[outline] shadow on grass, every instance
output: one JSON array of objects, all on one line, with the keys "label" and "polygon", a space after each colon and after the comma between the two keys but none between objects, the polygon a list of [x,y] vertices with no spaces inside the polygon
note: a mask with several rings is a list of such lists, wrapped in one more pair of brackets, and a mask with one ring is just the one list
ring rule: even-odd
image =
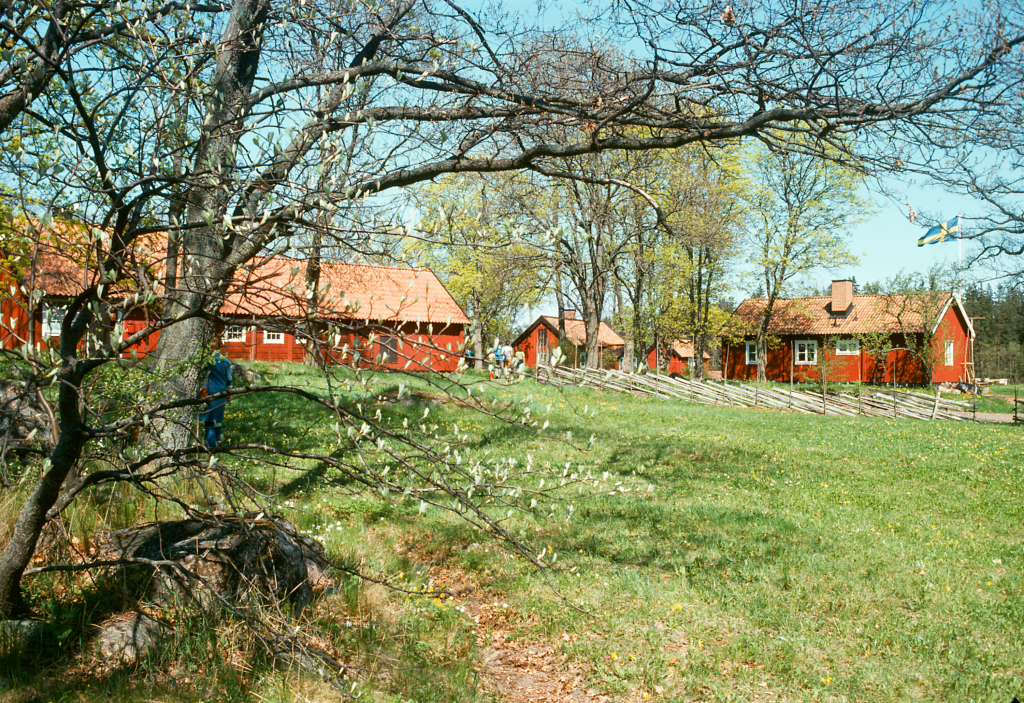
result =
[{"label": "shadow on grass", "polygon": [[[79,663],[68,659],[56,659],[41,668],[6,669],[10,677],[3,693],[3,700],[12,703],[49,703],[106,701],[121,701],[128,703],[141,700],[186,701],[204,700],[213,703],[247,703],[264,699],[252,691],[252,682],[243,674],[228,667],[221,667],[209,676],[186,679],[191,682],[184,685],[175,681],[175,676],[162,669],[158,662],[144,659],[136,663],[105,663],[101,666],[83,669]],[[199,670],[184,669],[196,676]]]},{"label": "shadow on grass", "polygon": [[[165,700],[194,700],[195,691],[184,692],[168,679],[167,665],[173,662],[179,671],[206,671],[220,659],[218,645],[212,629],[203,617],[197,624],[194,618],[178,618],[175,624],[174,645],[157,649],[135,661],[126,661],[99,654],[97,638],[100,632],[99,626],[113,616],[139,609],[147,575],[105,571],[90,579],[42,576],[29,583],[29,596],[35,606],[37,616],[47,623],[49,635],[41,640],[40,646],[5,652],[0,661],[0,699],[20,703],[39,703],[55,701],[137,700],[155,693]],[[228,667],[214,668],[218,682],[215,695],[201,695],[199,700],[252,701],[237,672]]]},{"label": "shadow on grass", "polygon": [[[223,642],[218,634],[220,615],[174,611],[172,643],[156,647],[136,660],[126,660],[99,653],[98,638],[101,624],[120,614],[145,609],[141,596],[149,577],[141,573],[103,572],[90,581],[56,579],[29,590],[38,612],[53,633],[37,648],[6,652],[0,663],[0,700],[27,703],[59,701],[129,701],[158,699],[171,701],[190,700],[245,702],[259,699],[250,692],[253,677],[269,669],[269,662],[261,651],[244,652]],[[228,659],[241,654],[247,659],[245,668],[226,664]],[[190,677],[194,684],[181,689],[173,680],[178,675]]]}]

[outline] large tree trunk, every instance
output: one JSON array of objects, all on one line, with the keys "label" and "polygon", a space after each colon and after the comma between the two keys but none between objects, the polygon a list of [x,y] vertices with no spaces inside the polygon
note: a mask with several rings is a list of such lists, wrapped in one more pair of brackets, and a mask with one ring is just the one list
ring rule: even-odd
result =
[{"label": "large tree trunk", "polygon": [[77,358],[78,345],[93,319],[90,306],[79,303],[91,295],[86,293],[69,310],[68,315],[73,318],[70,324],[66,322],[60,338],[60,355],[66,362],[58,377],[58,401],[57,408],[60,420],[60,429],[56,446],[48,458],[50,463],[20,511],[8,543],[0,559],[0,616],[7,618],[25,613],[28,609],[21,592],[21,579],[33,555],[42,530],[49,518],[48,513],[56,503],[69,476],[73,476],[88,436],[79,408],[81,382],[88,370],[83,362]]},{"label": "large tree trunk", "polygon": [[[206,174],[203,187],[197,182],[188,193],[186,215],[189,222],[219,221],[227,210],[232,188],[230,179],[245,108],[259,66],[262,38],[270,4],[268,0],[235,0],[232,12],[223,32],[215,75],[211,84],[205,124],[209,128],[200,136],[191,173]],[[159,370],[182,369],[163,390],[163,397],[195,398],[201,383],[201,366],[198,359],[209,349],[214,337],[213,319],[219,311],[235,268],[227,262],[237,244],[244,248],[248,242],[236,242],[234,234],[221,227],[212,225],[183,231],[179,243],[180,274],[178,288],[169,298],[163,314],[172,318],[201,310],[201,316],[189,318],[169,327],[162,332],[153,355]],[[184,408],[163,417],[157,426],[165,447],[175,451],[191,445],[190,436],[192,409]]]},{"label": "large tree trunk", "polygon": [[621,280],[617,272],[614,282],[614,293],[616,304],[615,320],[617,325],[622,329],[625,343],[623,350],[622,360],[619,371],[632,371],[635,367],[634,359],[636,343],[635,330],[631,325],[624,324],[624,310]]},{"label": "large tree trunk", "polygon": [[760,383],[766,381],[767,346],[770,324],[777,295],[773,290],[769,296],[757,330],[756,344],[757,362],[757,379]]},{"label": "large tree trunk", "polygon": [[592,304],[584,305],[584,318],[586,333],[586,367],[596,369],[601,368],[599,331],[600,333],[600,313],[597,307]]},{"label": "large tree trunk", "polygon": [[481,303],[481,296],[478,289],[473,292],[473,308],[474,314],[472,322],[472,332],[471,330],[473,348],[474,366],[475,370],[484,370],[485,360],[482,326],[482,319],[480,311]]},{"label": "large tree trunk", "polygon": [[558,336],[560,345],[566,338],[565,321],[565,309],[561,276],[561,264],[556,262],[554,267],[555,285],[555,292],[557,308],[558,322]]},{"label": "large tree trunk", "polygon": [[[9,541],[0,560],[0,616],[7,618],[27,613],[28,609],[21,592],[21,579],[35,551],[39,536],[48,519],[47,514],[55,504],[67,479],[79,460],[87,435],[80,426],[69,426],[62,424],[58,444],[49,458],[51,467],[44,473],[20,511]],[[77,391],[62,384],[60,394],[74,396],[73,404],[77,405]],[[62,399],[60,404],[62,409],[66,402]]]},{"label": "large tree trunk", "polygon": [[767,341],[765,336],[759,333],[756,342],[757,368],[757,373],[756,380],[760,382],[766,381],[766,377]]},{"label": "large tree trunk", "polygon": [[692,340],[693,354],[693,359],[691,373],[691,380],[700,381],[704,381],[704,369],[703,358],[705,351],[705,338],[701,335],[694,335]]},{"label": "large tree trunk", "polygon": [[590,257],[591,279],[590,286],[580,286],[586,333],[586,368],[601,368],[599,332],[606,290],[607,274],[604,258],[605,251],[602,241],[603,232],[599,223],[590,223],[592,237],[588,245],[593,249]]}]

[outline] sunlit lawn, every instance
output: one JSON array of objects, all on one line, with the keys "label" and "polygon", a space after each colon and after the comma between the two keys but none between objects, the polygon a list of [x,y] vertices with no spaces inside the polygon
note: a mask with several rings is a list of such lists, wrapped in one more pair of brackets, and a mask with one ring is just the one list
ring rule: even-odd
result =
[{"label": "sunlit lawn", "polygon": [[[529,405],[551,423],[539,438],[454,404],[432,405],[430,417],[443,441],[456,423],[479,455],[534,460],[610,477],[602,495],[578,502],[571,522],[522,519],[514,526],[534,544],[559,554],[550,582],[577,610],[563,602],[541,574],[448,515],[366,494],[311,465],[313,475],[253,469],[244,461],[236,463],[264,492],[281,491],[281,510],[297,524],[324,539],[336,560],[411,589],[445,587],[444,576],[457,570],[475,586],[454,598],[455,607],[498,595],[514,611],[515,638],[549,641],[587,669],[586,686],[618,700],[955,701],[1008,701],[1024,692],[1022,497],[1024,482],[1024,430],[1016,426],[808,416],[781,412],[721,409],[575,389],[562,391],[530,381],[509,387],[473,378],[487,399],[534,396]],[[367,695],[379,700],[476,700],[479,661],[472,621],[449,603],[342,578],[340,588],[322,598],[308,625],[325,631],[354,661],[375,663],[358,676]],[[293,396],[240,398],[228,408],[227,441],[260,441],[291,448],[331,448],[333,417]],[[265,367],[265,383],[297,382],[316,393],[328,392],[307,368]],[[371,384],[373,394],[405,383],[426,389],[427,382],[382,375]],[[383,415],[421,417],[421,405],[383,405]],[[368,402],[371,393],[361,390],[346,395],[350,402]],[[264,683],[245,696],[264,696],[275,683]],[[630,492],[607,495],[607,486],[620,482]]]},{"label": "sunlit lawn", "polygon": [[[456,422],[470,430],[477,451],[572,465],[654,486],[653,494],[602,496],[580,504],[572,523],[522,523],[527,535],[561,555],[553,578],[558,590],[591,615],[565,608],[539,574],[511,563],[498,549],[465,561],[483,586],[504,592],[523,615],[522,637],[545,637],[591,666],[592,685],[614,696],[723,700],[776,695],[788,700],[1008,699],[1024,690],[1021,498],[1024,455],[1021,428],[963,423],[834,418],[710,408],[573,389],[563,392],[530,381],[514,386],[488,385],[490,396],[533,394],[537,413],[552,403],[547,439],[532,438],[463,409],[443,408],[434,416],[442,431]],[[344,518],[341,524],[388,539],[414,538],[441,551],[480,539],[442,515],[415,519],[412,507],[397,509],[410,517],[369,524],[365,504],[354,512],[314,489],[306,497]],[[568,430],[575,439],[598,438],[589,454],[560,440]],[[579,634],[569,643],[558,635],[566,631]]]}]

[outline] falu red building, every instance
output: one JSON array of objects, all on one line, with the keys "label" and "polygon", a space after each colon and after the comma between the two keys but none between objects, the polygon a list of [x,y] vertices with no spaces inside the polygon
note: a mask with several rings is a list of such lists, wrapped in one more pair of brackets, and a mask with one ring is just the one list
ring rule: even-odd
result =
[{"label": "falu red building", "polygon": [[[832,295],[776,300],[770,323],[765,378],[776,381],[820,381],[824,372],[827,382],[850,382],[920,384],[974,380],[973,353],[974,329],[958,296],[948,291],[905,295],[853,295],[853,281],[839,280],[832,282]],[[748,299],[741,303],[723,329],[722,357],[726,379],[750,380],[757,377],[756,331],[768,302],[764,299]]]},{"label": "falu red building", "polygon": [[[694,361],[694,352],[692,339],[673,339],[670,344],[664,346],[661,350],[661,356],[663,369],[670,373],[685,374]],[[658,348],[653,344],[648,350],[647,355],[648,368],[653,370],[658,368]],[[704,365],[705,377],[709,372],[710,355],[704,351],[702,361]]]},{"label": "falu red building", "polygon": [[221,336],[221,350],[228,358],[273,361],[302,361],[315,334],[318,355],[329,362],[415,371],[454,371],[463,355],[468,318],[435,274],[428,269],[419,269],[322,262],[315,317],[309,314],[309,293],[305,281],[307,260],[278,257],[259,261],[255,266],[235,276],[220,315],[227,322]]},{"label": "falu red building", "polygon": [[[523,352],[525,365],[536,369],[539,359],[542,366],[549,363],[550,355],[559,345],[559,317],[540,316],[512,342],[511,346],[518,352]],[[583,354],[587,341],[587,335],[585,321],[576,318],[574,310],[564,310],[566,340],[575,348],[563,364],[570,366],[582,366],[584,362]],[[624,349],[625,341],[606,324],[602,321],[599,327],[598,338],[601,355],[613,356],[617,360]],[[617,361],[611,366],[618,368]]]},{"label": "falu red building", "polygon": [[[220,311],[219,346],[224,355],[236,360],[263,361],[303,361],[309,352],[328,362],[394,369],[454,371],[462,355],[468,318],[436,276],[430,270],[322,262],[316,303],[311,307],[305,280],[306,260],[275,257],[258,260],[236,273]],[[0,342],[5,348],[56,345],[69,301],[95,283],[97,266],[86,237],[48,239],[31,258],[10,256],[0,259]],[[118,330],[125,340],[161,319],[161,253],[140,243],[131,250],[136,277],[147,284],[144,296],[136,290],[119,289],[108,292],[105,331]],[[124,354],[144,356],[155,347],[160,332],[145,335]],[[37,298],[33,306],[28,305],[29,295]]]}]

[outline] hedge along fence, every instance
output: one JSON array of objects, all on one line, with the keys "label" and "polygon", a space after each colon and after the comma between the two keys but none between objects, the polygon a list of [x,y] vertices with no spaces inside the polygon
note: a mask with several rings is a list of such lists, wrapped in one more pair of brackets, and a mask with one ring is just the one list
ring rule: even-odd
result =
[{"label": "hedge along fence", "polygon": [[715,382],[701,382],[663,376],[627,374],[616,370],[573,369],[558,367],[539,367],[536,376],[539,382],[557,386],[569,385],[629,393],[641,396],[680,400],[708,405],[789,410],[810,414],[939,420],[964,420],[963,413],[971,412],[971,404],[941,398],[937,390],[934,397],[921,393],[891,390],[876,390],[860,396],[844,393],[821,393],[793,390],[785,391],[740,383],[733,385]]}]

